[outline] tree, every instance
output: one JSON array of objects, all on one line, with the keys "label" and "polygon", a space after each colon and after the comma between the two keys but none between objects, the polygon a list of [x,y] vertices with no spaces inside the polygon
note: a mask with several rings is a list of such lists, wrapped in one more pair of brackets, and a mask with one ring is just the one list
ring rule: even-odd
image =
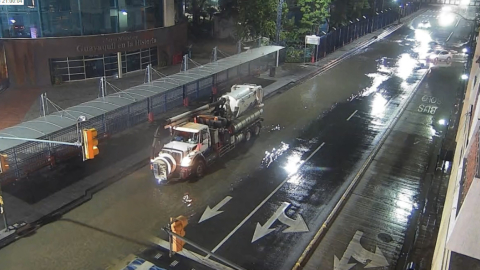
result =
[{"label": "tree", "polygon": [[330,16],[329,11],[330,4],[331,0],[298,0],[297,5],[299,6],[302,13],[302,18],[300,22],[299,32],[303,35],[310,34],[316,34],[318,27],[325,22],[328,17]]},{"label": "tree", "polygon": [[[331,12],[331,25],[337,27],[347,24],[349,20],[353,20],[360,17],[364,14],[366,14],[370,7],[368,0],[336,0],[333,5]],[[371,16],[371,10],[367,15]]]},{"label": "tree", "polygon": [[[240,39],[252,38],[253,39],[261,37],[267,37],[271,39],[275,39],[277,12],[279,0],[238,0],[238,12],[237,23],[238,21],[237,34]],[[288,11],[286,3],[285,2],[282,15],[285,19]]]},{"label": "tree", "polygon": [[220,11],[222,15],[229,17],[236,17],[238,14],[239,9],[238,4],[238,0],[219,0],[218,3],[219,7],[219,11]]},{"label": "tree", "polygon": [[189,5],[191,10],[192,16],[193,17],[192,20],[194,25],[199,25],[200,23],[200,18],[206,2],[206,0],[188,0],[190,5]]}]

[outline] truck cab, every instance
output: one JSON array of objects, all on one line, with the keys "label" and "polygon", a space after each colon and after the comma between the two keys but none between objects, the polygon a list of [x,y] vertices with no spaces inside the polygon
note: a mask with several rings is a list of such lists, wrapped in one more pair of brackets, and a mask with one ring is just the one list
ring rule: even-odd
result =
[{"label": "truck cab", "polygon": [[177,172],[176,177],[184,179],[192,174],[192,168],[195,167],[195,173],[199,176],[203,175],[205,167],[205,156],[210,152],[212,144],[209,127],[206,125],[190,122],[189,122],[179,126],[174,126],[170,128],[171,136],[171,140],[163,146],[162,150],[158,155],[158,162],[153,162],[152,167],[156,179],[165,182],[170,174]]}]

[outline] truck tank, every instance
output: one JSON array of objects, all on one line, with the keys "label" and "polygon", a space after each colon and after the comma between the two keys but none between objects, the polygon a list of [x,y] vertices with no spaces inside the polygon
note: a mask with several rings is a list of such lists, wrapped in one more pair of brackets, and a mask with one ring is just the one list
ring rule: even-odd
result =
[{"label": "truck tank", "polygon": [[262,106],[263,96],[263,91],[262,87],[258,85],[248,84],[244,84],[240,85],[235,85],[231,87],[232,91],[222,96],[226,101],[227,105],[230,109],[234,120],[256,105]]},{"label": "truck tank", "polygon": [[263,109],[256,109],[258,110],[253,110],[252,112],[245,115],[233,121],[229,128],[232,133],[234,134],[239,131],[246,127],[252,123],[260,118],[263,112]]}]

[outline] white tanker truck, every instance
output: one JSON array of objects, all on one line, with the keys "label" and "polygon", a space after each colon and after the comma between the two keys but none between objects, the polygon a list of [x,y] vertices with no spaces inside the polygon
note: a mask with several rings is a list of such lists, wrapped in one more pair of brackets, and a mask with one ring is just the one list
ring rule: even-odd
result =
[{"label": "white tanker truck", "polygon": [[165,128],[170,130],[171,141],[162,146],[160,151],[156,150],[159,137],[159,127],[157,130],[152,148],[151,169],[158,182],[168,181],[176,179],[185,179],[191,176],[200,177],[204,175],[206,167],[233,149],[239,142],[248,141],[254,136],[260,135],[263,109],[263,90],[261,86],[251,84],[233,85],[231,91],[221,97],[215,102],[206,105],[199,108],[168,119]]}]

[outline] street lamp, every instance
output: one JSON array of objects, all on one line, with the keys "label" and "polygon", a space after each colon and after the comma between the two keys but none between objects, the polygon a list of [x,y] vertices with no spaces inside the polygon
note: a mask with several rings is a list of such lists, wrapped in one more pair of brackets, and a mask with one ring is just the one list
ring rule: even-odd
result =
[{"label": "street lamp", "polygon": [[461,77],[462,80],[467,80],[468,79],[468,75],[466,74],[462,74]]}]

